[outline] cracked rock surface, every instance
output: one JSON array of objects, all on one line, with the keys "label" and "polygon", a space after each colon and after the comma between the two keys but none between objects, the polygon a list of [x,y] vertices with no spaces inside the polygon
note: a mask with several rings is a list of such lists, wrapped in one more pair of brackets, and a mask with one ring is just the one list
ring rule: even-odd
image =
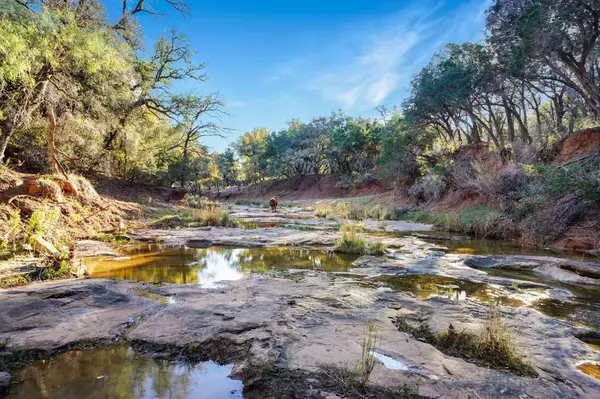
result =
[{"label": "cracked rock surface", "polygon": [[[22,288],[0,291],[0,341],[8,341],[8,350],[15,352],[31,349],[56,349],[84,340],[125,339],[150,343],[180,346],[195,345],[201,350],[226,351],[236,347],[244,348],[244,358],[236,358],[238,369],[265,360],[284,362],[291,367],[310,371],[325,365],[351,367],[360,360],[365,326],[370,319],[379,326],[380,342],[378,351],[407,365],[408,370],[391,370],[378,363],[371,378],[373,383],[389,386],[417,385],[421,396],[460,398],[478,397],[495,398],[533,397],[558,398],[600,397],[600,385],[576,370],[577,362],[600,360],[598,354],[576,337],[570,325],[542,315],[529,308],[501,308],[501,313],[521,353],[530,359],[540,378],[519,377],[508,372],[480,367],[457,358],[446,356],[435,348],[396,330],[389,318],[400,314],[411,320],[429,323],[434,331],[445,329],[450,322],[457,328],[467,328],[477,331],[487,316],[487,305],[472,301],[455,302],[442,298],[421,300],[405,294],[359,286],[341,278],[332,279],[327,273],[310,271],[301,282],[272,278],[255,278],[225,283],[219,289],[203,289],[193,285],[162,285],[110,280],[76,280],[37,284]],[[173,299],[164,303],[139,295],[140,290]]]}]

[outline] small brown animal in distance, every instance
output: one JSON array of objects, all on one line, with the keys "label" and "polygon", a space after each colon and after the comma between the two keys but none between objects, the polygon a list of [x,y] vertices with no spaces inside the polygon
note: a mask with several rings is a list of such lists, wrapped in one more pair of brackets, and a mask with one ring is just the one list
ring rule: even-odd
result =
[{"label": "small brown animal in distance", "polygon": [[276,197],[270,199],[269,202],[270,207],[272,212],[276,212],[276,209],[278,205],[278,196],[274,196]]}]

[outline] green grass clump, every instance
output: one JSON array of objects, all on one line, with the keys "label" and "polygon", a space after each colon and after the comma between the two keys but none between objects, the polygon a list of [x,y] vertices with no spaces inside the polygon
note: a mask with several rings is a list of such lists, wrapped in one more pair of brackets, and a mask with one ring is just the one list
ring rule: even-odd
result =
[{"label": "green grass clump", "polygon": [[387,248],[387,246],[381,242],[371,243],[367,242],[364,237],[360,236],[359,233],[364,230],[363,224],[345,223],[340,226],[340,232],[342,233],[342,237],[336,241],[334,248],[334,252],[341,253],[359,255],[380,255],[384,253]]},{"label": "green grass clump", "polygon": [[28,275],[19,275],[17,276],[8,278],[0,279],[0,288],[8,288],[22,286],[27,285],[31,281]]},{"label": "green grass clump", "polygon": [[53,280],[65,278],[72,276],[72,263],[66,260],[62,260],[56,265],[52,265],[43,269],[39,279],[43,281],[46,280]]},{"label": "green grass clump", "polygon": [[408,333],[417,339],[431,344],[442,352],[448,355],[462,358],[477,365],[497,369],[505,369],[521,376],[538,377],[538,374],[530,362],[525,360],[517,351],[514,341],[496,309],[492,306],[488,313],[488,318],[482,327],[480,335],[466,330],[456,330],[451,324],[448,329],[437,334],[431,331],[427,324],[422,324],[418,327],[413,327],[402,317],[397,317],[393,322],[399,331]]},{"label": "green grass clump", "polygon": [[123,233],[110,234],[108,233],[100,233],[93,237],[93,239],[99,241],[107,243],[125,243],[131,241],[131,237]]},{"label": "green grass clump", "polygon": [[208,207],[201,209],[175,209],[166,214],[162,214],[155,220],[149,223],[152,228],[167,228],[172,229],[184,227],[199,227],[214,226],[233,227],[237,226],[236,220],[232,218],[228,212],[219,207]]}]

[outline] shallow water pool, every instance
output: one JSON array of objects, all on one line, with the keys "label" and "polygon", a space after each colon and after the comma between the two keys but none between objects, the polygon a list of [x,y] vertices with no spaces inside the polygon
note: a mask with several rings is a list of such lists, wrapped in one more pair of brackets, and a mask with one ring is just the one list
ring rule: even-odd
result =
[{"label": "shallow water pool", "polygon": [[324,251],[288,247],[280,248],[238,248],[216,247],[197,249],[182,247],[163,247],[159,245],[146,245],[120,249],[123,255],[115,258],[90,258],[85,261],[88,272],[92,278],[109,278],[159,283],[198,284],[207,288],[214,288],[219,281],[230,281],[242,279],[254,273],[285,272],[296,269],[311,269],[331,271],[347,271],[352,267],[351,263],[358,257],[354,256],[336,254]]},{"label": "shallow water pool", "polygon": [[52,360],[35,363],[13,373],[13,377],[18,383],[12,385],[7,398],[50,399],[122,398],[141,399],[183,399],[242,398],[243,382],[229,378],[232,369],[230,365],[221,366],[213,362],[207,362],[194,365],[163,360],[153,360],[126,347],[106,348],[64,352]]}]

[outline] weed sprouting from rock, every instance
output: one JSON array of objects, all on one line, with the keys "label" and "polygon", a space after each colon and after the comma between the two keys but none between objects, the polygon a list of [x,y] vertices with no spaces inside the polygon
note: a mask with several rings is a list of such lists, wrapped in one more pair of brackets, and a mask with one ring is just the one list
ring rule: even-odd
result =
[{"label": "weed sprouting from rock", "polygon": [[408,333],[419,340],[429,343],[447,355],[459,357],[478,365],[498,369],[505,369],[511,371],[520,376],[537,377],[538,375],[531,363],[523,359],[518,352],[513,339],[501,318],[496,308],[492,305],[488,312],[488,316],[479,334],[474,333],[467,330],[457,330],[451,323],[448,329],[439,333],[434,333],[427,324],[421,324],[417,327],[413,327],[404,317],[398,317],[392,321],[399,331]]},{"label": "weed sprouting from rock", "polygon": [[373,353],[378,343],[378,330],[376,324],[370,321],[366,326],[363,338],[361,360],[356,370],[359,383],[364,386],[368,381],[377,361]]}]

